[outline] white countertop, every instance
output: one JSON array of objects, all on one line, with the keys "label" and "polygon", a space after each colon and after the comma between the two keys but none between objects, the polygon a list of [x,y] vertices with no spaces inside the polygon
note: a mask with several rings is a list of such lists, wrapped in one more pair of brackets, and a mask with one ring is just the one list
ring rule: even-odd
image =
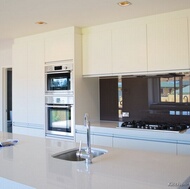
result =
[{"label": "white countertop", "polygon": [[[0,141],[12,138],[17,139],[20,141],[14,146],[0,148],[0,165],[1,169],[0,174],[0,178],[4,180],[5,184],[9,181],[9,185],[13,182],[19,185],[25,186],[25,188],[48,189],[107,189],[105,188],[114,189],[167,189],[171,188],[178,189],[188,189],[190,180],[190,156],[180,156],[149,152],[128,150],[116,149],[104,147],[102,148],[108,150],[107,154],[94,158],[92,165],[86,166],[84,162],[73,162],[56,159],[51,157],[51,155],[77,146],[79,145],[71,141],[67,141],[52,139],[32,137],[20,135],[4,133],[0,133]],[[5,185],[3,189],[7,189]]]}]

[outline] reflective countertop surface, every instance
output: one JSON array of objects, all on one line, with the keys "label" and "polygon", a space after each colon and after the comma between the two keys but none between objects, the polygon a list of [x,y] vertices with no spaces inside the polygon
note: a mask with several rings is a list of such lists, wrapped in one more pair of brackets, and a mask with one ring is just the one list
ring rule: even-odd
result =
[{"label": "reflective countertop surface", "polygon": [[143,189],[168,189],[170,184],[181,183],[180,189],[188,189],[187,184],[190,173],[189,156],[175,155],[160,153],[140,151],[135,150],[119,149],[104,147],[99,147],[107,150],[108,153],[93,159],[91,165],[87,165],[83,162],[73,162],[61,160],[52,157],[53,154],[66,150],[77,147],[79,144],[72,141],[67,141],[55,139],[43,138],[20,135],[5,133],[0,133],[0,141],[4,141],[8,139],[18,139],[19,142],[14,146],[4,147],[0,148],[0,165],[1,169],[0,174],[1,178],[11,182],[15,182],[32,188],[41,189],[92,189],[104,189],[106,188],[113,189],[117,188],[122,189],[128,188]]}]

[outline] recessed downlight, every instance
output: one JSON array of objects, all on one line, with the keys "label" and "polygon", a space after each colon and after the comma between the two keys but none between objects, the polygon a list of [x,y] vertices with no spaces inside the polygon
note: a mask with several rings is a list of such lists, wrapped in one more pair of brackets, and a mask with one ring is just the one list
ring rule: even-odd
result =
[{"label": "recessed downlight", "polygon": [[47,23],[43,21],[39,21],[34,24],[42,25],[47,24]]},{"label": "recessed downlight", "polygon": [[131,5],[132,3],[128,1],[121,1],[123,2],[119,2],[118,5],[124,7]]}]

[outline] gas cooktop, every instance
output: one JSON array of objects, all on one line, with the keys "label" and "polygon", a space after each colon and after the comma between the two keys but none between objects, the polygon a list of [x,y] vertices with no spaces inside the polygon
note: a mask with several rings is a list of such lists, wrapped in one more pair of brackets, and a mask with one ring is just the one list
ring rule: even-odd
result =
[{"label": "gas cooktop", "polygon": [[180,132],[190,128],[190,124],[178,123],[180,124],[166,123],[151,122],[143,121],[136,121],[132,120],[134,121],[127,121],[122,123],[121,126],[121,127],[128,128],[146,129],[152,130],[156,130],[173,131],[178,131]]}]

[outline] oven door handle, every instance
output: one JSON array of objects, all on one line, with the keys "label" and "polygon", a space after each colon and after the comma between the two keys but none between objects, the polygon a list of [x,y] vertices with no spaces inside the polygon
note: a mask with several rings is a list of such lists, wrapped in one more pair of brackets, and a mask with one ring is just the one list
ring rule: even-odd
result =
[{"label": "oven door handle", "polygon": [[69,108],[73,105],[64,106],[66,105],[61,106],[57,105],[46,105],[46,107],[55,108]]},{"label": "oven door handle", "polygon": [[58,71],[49,71],[44,74],[48,75],[54,74],[67,73],[71,73],[72,70],[62,70]]}]

